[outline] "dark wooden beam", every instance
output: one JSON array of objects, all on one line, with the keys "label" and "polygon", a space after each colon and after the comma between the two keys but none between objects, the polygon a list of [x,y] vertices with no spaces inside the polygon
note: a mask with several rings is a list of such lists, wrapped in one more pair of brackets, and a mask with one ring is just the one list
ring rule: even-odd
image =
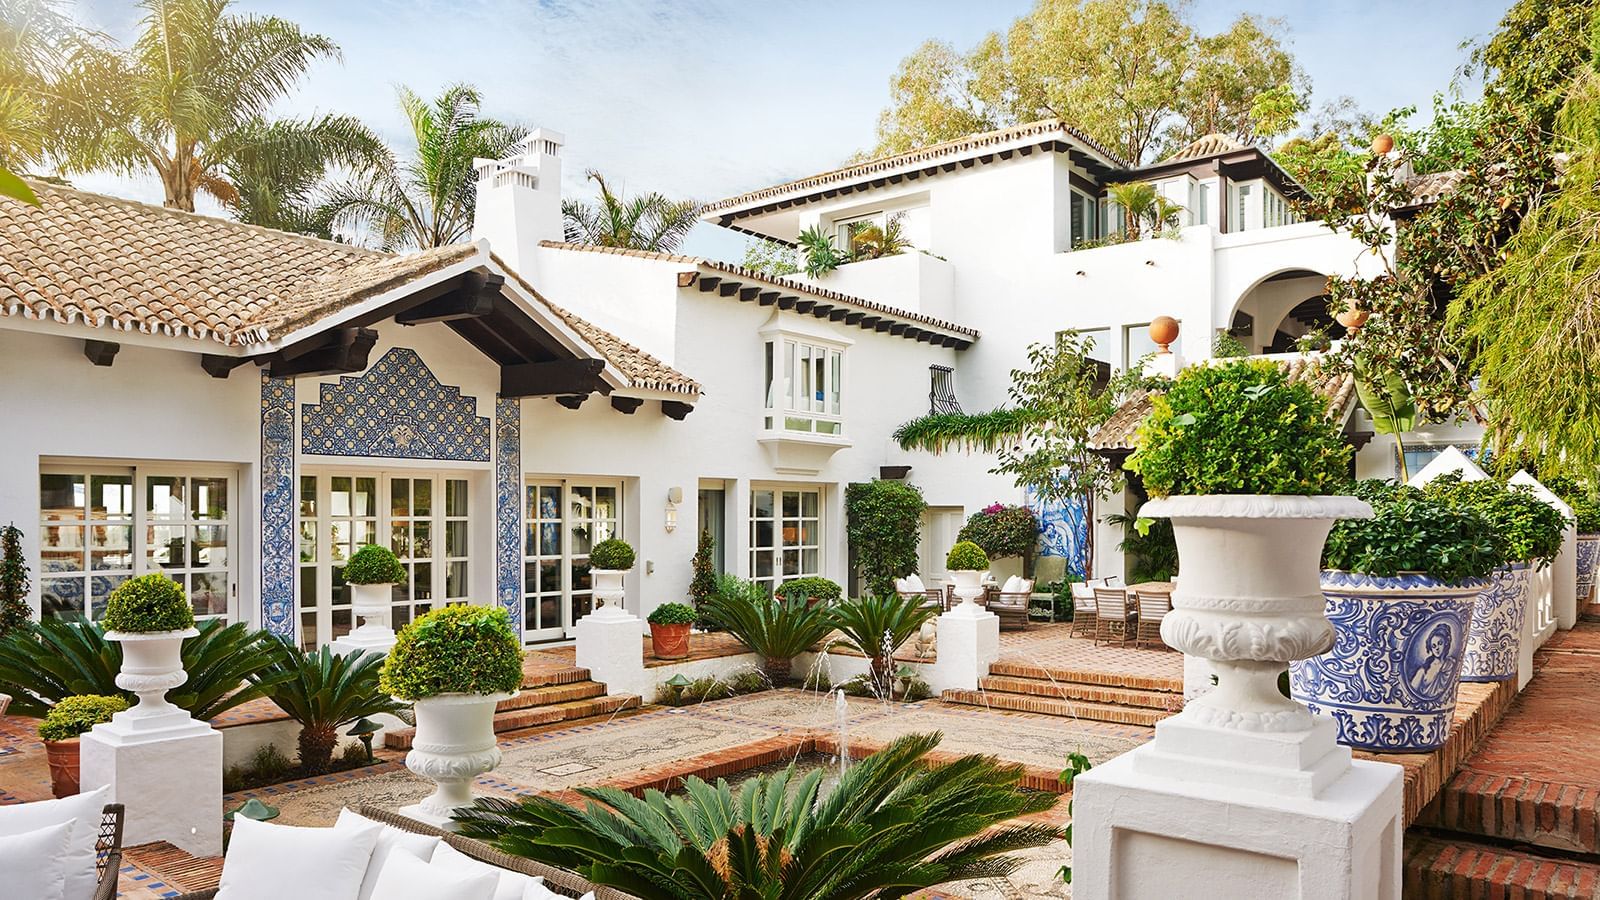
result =
[{"label": "dark wooden beam", "polygon": [[504,284],[504,278],[498,275],[484,275],[475,272],[470,274],[477,277],[468,280],[468,284],[462,288],[398,313],[394,318],[395,323],[408,326],[470,318],[480,318],[490,315],[494,309],[495,300]]},{"label": "dark wooden beam", "polygon": [[718,276],[702,275],[697,281],[698,287],[703,292],[709,292],[715,289],[722,279]]},{"label": "dark wooden beam", "polygon": [[759,293],[759,306],[770,306],[777,302],[780,293],[776,291],[767,291]]},{"label": "dark wooden beam", "polygon": [[697,271],[687,271],[685,272],[679,272],[677,276],[677,284],[679,288],[685,288],[694,285],[700,275]]},{"label": "dark wooden beam", "polygon": [[750,286],[739,289],[739,298],[741,302],[749,302],[755,299],[762,290],[757,286]]},{"label": "dark wooden beam", "polygon": [[560,396],[556,397],[556,402],[565,408],[572,410],[578,410],[590,395],[586,394],[580,394],[578,395]]},{"label": "dark wooden beam", "polygon": [[897,324],[893,320],[885,319],[878,322],[874,327],[877,332],[884,332],[889,331]]},{"label": "dark wooden beam", "polygon": [[[865,316],[857,322],[852,324],[857,324],[864,329],[874,328],[878,324],[883,321],[882,316]],[[847,323],[850,321],[847,318]]]},{"label": "dark wooden beam", "polygon": [[612,396],[610,399],[611,406],[616,410],[624,414],[631,415],[645,402],[642,398]]},{"label": "dark wooden beam", "polygon": [[734,281],[726,281],[719,286],[719,294],[723,297],[729,297],[734,295],[741,287],[741,283]]},{"label": "dark wooden beam", "polygon": [[567,359],[556,361],[516,364],[502,367],[500,395],[507,398],[585,394],[602,389],[605,385],[599,377],[606,363],[599,359]]},{"label": "dark wooden beam", "polygon": [[880,479],[885,480],[904,480],[908,475],[912,467],[908,465],[880,466]]},{"label": "dark wooden beam", "polygon": [[249,357],[237,357],[212,354],[202,354],[201,361],[202,368],[210,377],[227,379],[232,370],[255,361]]},{"label": "dark wooden beam", "polygon": [[916,338],[918,342],[930,342],[937,336],[931,332],[923,330],[919,330]]},{"label": "dark wooden beam", "polygon": [[820,302],[815,302],[811,309],[812,314],[819,318],[828,318],[836,308],[834,305]]},{"label": "dark wooden beam", "polygon": [[954,349],[961,351],[968,349],[971,345],[971,341],[958,338],[954,345]]},{"label": "dark wooden beam", "polygon": [[115,357],[120,349],[120,343],[88,339],[84,345],[84,353],[87,359],[95,366],[108,367],[112,365]]},{"label": "dark wooden beam", "polygon": [[794,311],[801,314],[806,313],[816,304],[816,301],[811,299],[799,299],[794,305]]},{"label": "dark wooden beam", "polygon": [[912,326],[908,326],[900,333],[908,339],[918,339],[924,332],[920,329]]},{"label": "dark wooden beam", "polygon": [[662,400],[661,405],[663,414],[677,421],[682,421],[689,413],[693,411],[693,405],[682,401]]},{"label": "dark wooden beam", "polygon": [[786,310],[794,308],[799,299],[794,296],[783,296],[778,299],[777,305],[780,310]]},{"label": "dark wooden beam", "polygon": [[268,375],[278,378],[356,373],[366,369],[370,353],[378,338],[378,333],[375,329],[360,327],[344,327],[328,333],[330,340],[307,352],[289,355],[290,348],[284,348],[280,357],[268,363]]},{"label": "dark wooden beam", "polygon": [[830,321],[842,321],[847,319],[851,312],[847,307],[836,307],[829,312],[828,317]]},{"label": "dark wooden beam", "polygon": [[850,311],[843,317],[843,321],[848,325],[854,325],[864,321],[865,313],[858,311]]},{"label": "dark wooden beam", "polygon": [[904,334],[910,326],[906,323],[900,322],[891,324],[889,331],[892,335],[898,336]]},{"label": "dark wooden beam", "polygon": [[960,160],[960,165],[964,168],[971,168],[975,164],[975,160],[971,158],[968,158]]}]

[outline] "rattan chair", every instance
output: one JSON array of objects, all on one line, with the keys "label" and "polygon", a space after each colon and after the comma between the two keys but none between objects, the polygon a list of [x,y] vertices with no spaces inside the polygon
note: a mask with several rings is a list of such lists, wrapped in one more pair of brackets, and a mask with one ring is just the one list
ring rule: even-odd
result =
[{"label": "rattan chair", "polygon": [[1123,589],[1103,588],[1095,588],[1097,615],[1095,638],[1096,646],[1102,638],[1109,644],[1114,640],[1119,640],[1120,646],[1126,647],[1129,638],[1137,636],[1131,633],[1134,629],[1137,617],[1137,609],[1129,604],[1127,591]]},{"label": "rattan chair", "polygon": [[1002,630],[1026,630],[1030,624],[1028,611],[1033,591],[1034,581],[1029,579],[1023,579],[1019,589],[1014,591],[992,590],[986,592],[986,605],[988,610],[996,614],[1000,620],[999,625]]},{"label": "rattan chair", "polygon": [[1094,638],[1097,626],[1097,607],[1095,601],[1094,589],[1085,584],[1072,584],[1071,589],[1074,602],[1071,623],[1069,627],[1069,637],[1076,636],[1082,627],[1084,634]]},{"label": "rattan chair", "polygon": [[96,863],[98,879],[94,900],[116,900],[122,856],[122,845],[125,810],[123,803],[112,803],[104,806],[96,843]]},{"label": "rattan chair", "polygon": [[1163,649],[1167,648],[1160,634],[1161,622],[1167,612],[1171,610],[1171,590],[1142,590],[1137,592],[1138,625],[1137,630],[1137,645],[1143,647],[1148,641]]},{"label": "rattan chair", "polygon": [[919,578],[915,583],[909,578],[895,578],[896,593],[903,598],[919,597],[923,600],[922,605],[943,611],[944,602],[944,589],[925,587],[918,589],[917,585],[921,583]]}]

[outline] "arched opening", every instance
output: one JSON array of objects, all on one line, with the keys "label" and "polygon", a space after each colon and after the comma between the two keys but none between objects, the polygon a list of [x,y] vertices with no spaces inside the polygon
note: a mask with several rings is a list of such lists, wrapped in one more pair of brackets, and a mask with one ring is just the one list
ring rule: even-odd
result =
[{"label": "arched opening", "polygon": [[1242,293],[1233,306],[1227,331],[1245,345],[1251,354],[1292,352],[1297,349],[1301,340],[1309,335],[1322,335],[1329,339],[1341,339],[1346,331],[1329,313],[1325,274],[1302,268],[1281,270],[1263,277]]}]

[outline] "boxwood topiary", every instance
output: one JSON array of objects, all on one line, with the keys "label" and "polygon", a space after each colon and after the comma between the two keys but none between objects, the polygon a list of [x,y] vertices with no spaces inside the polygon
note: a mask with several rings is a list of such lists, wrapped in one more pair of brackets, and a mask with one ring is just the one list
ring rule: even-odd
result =
[{"label": "boxwood topiary", "polygon": [[164,574],[155,573],[128,579],[111,592],[101,625],[109,632],[134,633],[151,633],[187,630],[195,625],[193,609],[181,586]]},{"label": "boxwood topiary", "polygon": [[989,569],[990,561],[982,548],[970,541],[958,541],[947,554],[946,566],[949,571],[981,571]]},{"label": "boxwood topiary", "polygon": [[1341,520],[1333,528],[1324,547],[1323,567],[1389,578],[1404,573],[1421,573],[1451,584],[1486,576],[1506,560],[1507,542],[1484,516],[1469,507],[1454,506],[1409,486],[1380,481],[1357,482],[1353,493],[1373,506],[1374,518]]},{"label": "boxwood topiary", "polygon": [[1566,520],[1559,510],[1542,500],[1527,486],[1511,485],[1492,479],[1466,481],[1457,473],[1447,473],[1430,482],[1422,491],[1428,495],[1453,506],[1470,508],[1478,512],[1498,531],[1508,544],[1507,558],[1512,561],[1532,561],[1547,562],[1561,550]]},{"label": "boxwood topiary", "polygon": [[1283,368],[1268,361],[1241,361],[1220,365],[1201,365],[1185,369],[1166,392],[1152,398],[1153,411],[1139,427],[1135,450],[1125,467],[1140,474],[1151,496],[1237,494],[1328,494],[1345,481],[1352,450],[1328,415],[1328,405],[1303,382],[1291,382]]},{"label": "boxwood topiary", "polygon": [[342,574],[345,581],[350,584],[403,584],[407,582],[407,572],[394,553],[384,546],[369,544],[356,551],[343,567]]},{"label": "boxwood topiary", "polygon": [[694,608],[682,603],[670,602],[657,607],[649,614],[647,621],[654,625],[684,625],[691,624],[696,620],[697,614]]},{"label": "boxwood topiary", "polygon": [[523,651],[506,609],[462,604],[439,608],[416,619],[401,630],[380,671],[380,688],[391,695],[409,702],[450,693],[490,694],[515,692],[521,685]]},{"label": "boxwood topiary", "polygon": [[39,737],[45,741],[63,741],[73,739],[89,731],[96,725],[110,721],[112,716],[129,708],[129,704],[125,697],[89,694],[66,697],[53,706],[42,721],[38,728]]},{"label": "boxwood topiary", "polygon": [[620,539],[613,538],[601,542],[593,547],[590,553],[591,568],[605,570],[630,570],[635,564],[635,551],[628,543]]},{"label": "boxwood topiary", "polygon": [[810,601],[816,603],[834,603],[841,599],[843,592],[839,584],[829,579],[816,576],[810,576],[788,580],[782,583],[774,592],[780,600],[792,594],[805,597]]}]

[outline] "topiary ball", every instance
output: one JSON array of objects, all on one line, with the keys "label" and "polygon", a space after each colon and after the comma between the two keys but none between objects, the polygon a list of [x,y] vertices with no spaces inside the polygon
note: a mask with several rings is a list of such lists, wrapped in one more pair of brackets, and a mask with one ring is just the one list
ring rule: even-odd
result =
[{"label": "topiary ball", "polygon": [[356,551],[342,568],[342,576],[347,583],[364,585],[373,584],[403,584],[407,582],[407,572],[394,553],[384,546],[368,544]]},{"label": "topiary ball", "polygon": [[62,741],[74,739],[91,730],[95,725],[111,721],[114,715],[129,708],[129,702],[122,696],[104,695],[77,695],[63,698],[50,709],[38,728],[39,737],[45,741]]},{"label": "topiary ball", "polygon": [[657,607],[649,614],[647,621],[654,625],[682,625],[691,624],[697,619],[697,614],[693,607],[681,603],[671,602]]},{"label": "topiary ball", "polygon": [[111,592],[101,624],[107,631],[134,634],[180,631],[192,628],[195,624],[193,608],[181,586],[165,575],[157,573],[128,579]]},{"label": "topiary ball", "polygon": [[516,692],[522,684],[523,648],[505,609],[462,604],[437,609],[418,618],[402,628],[380,671],[380,688],[401,700],[414,701],[450,693],[493,694]]},{"label": "topiary ball", "polygon": [[990,562],[988,557],[980,546],[970,541],[960,541],[954,545],[947,555],[946,566],[949,571],[983,571],[989,568]]},{"label": "topiary ball", "polygon": [[621,571],[630,570],[635,564],[635,551],[628,543],[620,539],[613,538],[601,542],[593,547],[590,553],[590,564],[594,569]]}]

